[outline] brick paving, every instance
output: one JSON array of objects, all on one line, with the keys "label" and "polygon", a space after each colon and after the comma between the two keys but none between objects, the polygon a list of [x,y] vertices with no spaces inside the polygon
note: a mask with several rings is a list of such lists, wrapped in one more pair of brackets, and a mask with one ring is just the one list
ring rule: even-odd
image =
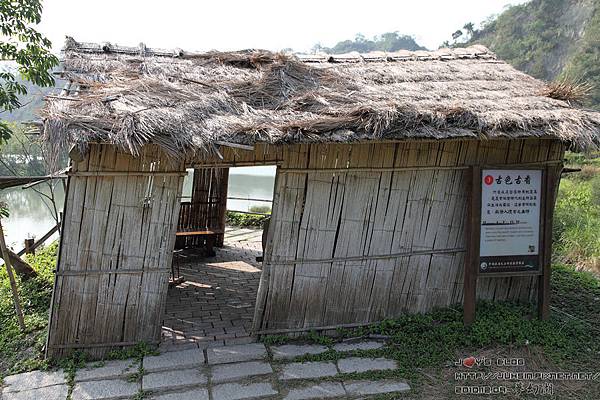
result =
[{"label": "brick paving", "polygon": [[246,343],[251,342],[250,333],[261,270],[261,263],[256,261],[256,257],[262,255],[261,242],[262,230],[245,228],[235,228],[227,227],[225,234],[224,247],[215,249],[216,257],[204,257],[195,249],[187,249],[176,255],[176,261],[185,280],[182,284],[169,288],[162,334],[163,345],[178,345],[182,343],[197,343],[202,347],[209,347],[227,344]]}]

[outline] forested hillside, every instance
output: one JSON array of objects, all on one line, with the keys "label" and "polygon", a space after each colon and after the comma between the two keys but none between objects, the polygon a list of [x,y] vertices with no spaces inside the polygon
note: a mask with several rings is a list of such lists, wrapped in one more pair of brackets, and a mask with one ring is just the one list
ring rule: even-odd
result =
[{"label": "forested hillside", "polygon": [[496,53],[498,57],[512,64],[517,68],[538,78],[550,81],[559,78],[567,78],[571,81],[589,82],[593,87],[588,105],[600,110],[600,0],[533,0],[522,5],[511,7],[497,17],[483,24],[482,29],[473,31],[467,44],[479,43],[486,46]]},{"label": "forested hillside", "polygon": [[330,48],[316,45],[314,50],[323,51],[332,54],[340,54],[355,51],[362,53],[373,51],[385,51],[389,52],[401,50],[425,50],[425,48],[419,45],[412,36],[406,35],[402,35],[397,32],[388,32],[368,40],[364,35],[357,34],[354,40],[347,40],[339,42],[334,46]]}]

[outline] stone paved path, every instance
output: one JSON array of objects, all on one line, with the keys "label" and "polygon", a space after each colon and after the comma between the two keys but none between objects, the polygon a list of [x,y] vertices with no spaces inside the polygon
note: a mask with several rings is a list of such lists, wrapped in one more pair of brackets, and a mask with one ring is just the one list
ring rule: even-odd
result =
[{"label": "stone paved path", "polygon": [[243,228],[234,228],[228,227],[225,234],[224,247],[215,249],[216,257],[203,258],[193,250],[185,250],[178,259],[181,274],[185,277],[185,282],[169,289],[163,326],[162,339],[166,346],[192,342],[198,343],[201,347],[220,346],[227,344],[238,344],[250,342],[249,335],[253,317],[255,301],[261,272],[261,264],[256,261],[256,257],[262,255],[261,242],[262,230]]},{"label": "stone paved path", "polygon": [[[344,372],[393,370],[397,367],[394,361],[382,358],[353,357],[351,353],[343,353],[341,359],[334,361],[297,362],[297,355],[316,354],[327,351],[327,347],[310,345],[290,345],[266,347],[258,343],[201,349],[196,343],[175,347],[158,355],[145,357],[140,364],[136,361],[109,361],[99,366],[93,364],[76,372],[71,395],[72,400],[110,400],[139,398],[144,392],[144,399],[165,400],[193,400],[284,399],[293,400],[330,398],[345,399],[370,398],[378,394],[409,391],[410,387],[403,381],[395,379],[373,380],[351,380],[339,375]],[[69,389],[63,371],[42,372],[36,371],[5,378],[1,398],[5,400],[62,400],[67,398]],[[384,343],[371,341],[345,344],[343,351],[380,348]]]}]

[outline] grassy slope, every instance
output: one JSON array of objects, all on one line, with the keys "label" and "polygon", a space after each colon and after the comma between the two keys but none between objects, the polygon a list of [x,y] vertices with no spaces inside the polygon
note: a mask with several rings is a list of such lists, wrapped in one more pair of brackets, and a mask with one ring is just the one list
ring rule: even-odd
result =
[{"label": "grassy slope", "polygon": [[27,330],[26,334],[21,334],[15,317],[10,287],[4,265],[0,270],[0,377],[9,373],[14,373],[32,369],[45,368],[46,364],[42,359],[42,348],[45,344],[46,330],[53,280],[57,244],[56,243],[39,252],[35,257],[28,256],[27,260],[39,274],[37,277],[26,282],[18,282]]}]

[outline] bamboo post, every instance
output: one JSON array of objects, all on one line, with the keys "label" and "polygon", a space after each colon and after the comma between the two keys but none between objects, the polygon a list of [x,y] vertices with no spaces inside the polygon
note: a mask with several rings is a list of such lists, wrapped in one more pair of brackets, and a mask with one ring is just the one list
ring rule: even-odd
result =
[{"label": "bamboo post", "polygon": [[476,300],[477,274],[478,270],[477,265],[479,256],[480,226],[481,194],[480,183],[481,185],[481,168],[473,165],[468,176],[467,192],[468,196],[466,224],[466,253],[464,269],[463,320],[465,326],[470,326],[474,322],[476,313]]},{"label": "bamboo post", "polygon": [[25,254],[34,254],[35,251],[33,247],[34,245],[35,240],[33,238],[29,238],[24,240],[24,250]]},{"label": "bamboo post", "polygon": [[217,209],[218,215],[217,214],[218,229],[222,230],[223,233],[217,235],[216,244],[217,247],[223,247],[224,243],[224,234],[226,225],[227,203],[228,184],[229,176],[229,168],[224,168],[220,170],[220,175],[218,193],[218,201],[219,201]]},{"label": "bamboo post", "polygon": [[17,288],[14,276],[12,269],[10,258],[6,244],[4,238],[3,227],[2,229],[1,218],[0,221],[0,249],[2,253],[4,260],[12,291],[13,299],[16,313],[19,325],[22,331],[24,332],[26,328],[25,326],[24,319],[21,307]]}]

